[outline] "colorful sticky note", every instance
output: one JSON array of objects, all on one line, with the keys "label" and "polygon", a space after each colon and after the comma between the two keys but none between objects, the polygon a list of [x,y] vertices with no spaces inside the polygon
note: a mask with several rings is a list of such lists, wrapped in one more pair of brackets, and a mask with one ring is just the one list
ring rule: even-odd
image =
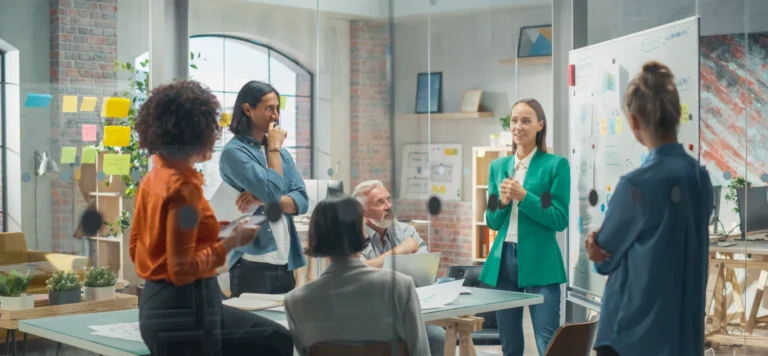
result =
[{"label": "colorful sticky note", "polygon": [[219,126],[221,127],[225,127],[230,125],[232,117],[232,113],[228,113],[224,112],[226,113],[222,113],[219,120]]},{"label": "colorful sticky note", "polygon": [[74,171],[74,180],[76,181],[80,180],[81,176],[81,168],[75,168]]},{"label": "colorful sticky note", "polygon": [[25,100],[24,106],[26,107],[45,108],[49,107],[50,103],[52,99],[52,95],[46,94],[34,94],[30,93]]},{"label": "colorful sticky note", "polygon": [[600,122],[600,135],[602,136],[606,136],[608,133],[608,123],[606,118],[602,118]]},{"label": "colorful sticky note", "polygon": [[63,164],[75,163],[76,158],[77,154],[77,148],[75,147],[62,147],[61,160],[59,161]]},{"label": "colorful sticky note", "polygon": [[105,126],[104,131],[103,146],[123,147],[129,145],[130,141],[131,128],[128,126]]},{"label": "colorful sticky note", "polygon": [[622,125],[623,127],[622,119],[623,121],[622,117],[616,117],[615,124],[615,131],[616,135],[621,135],[622,133]]},{"label": "colorful sticky note", "polygon": [[81,104],[80,111],[83,112],[94,112],[97,101],[97,98],[95,97],[83,97]]},{"label": "colorful sticky note", "polygon": [[130,154],[104,154],[103,159],[103,166],[102,170],[105,175],[128,175],[130,172]]},{"label": "colorful sticky note", "polygon": [[437,194],[445,194],[446,190],[446,187],[442,185],[433,185],[432,188],[432,193]]},{"label": "colorful sticky note", "polygon": [[95,164],[97,156],[98,150],[96,147],[83,147],[82,151],[81,164]]},{"label": "colorful sticky note", "polygon": [[78,98],[77,96],[63,96],[62,112],[67,113],[77,113]]},{"label": "colorful sticky note", "polygon": [[81,126],[82,136],[82,141],[87,142],[97,141],[96,140],[97,126],[93,124],[85,124]]},{"label": "colorful sticky note", "polygon": [[692,121],[690,120],[689,109],[688,104],[681,104],[681,117],[680,119],[681,123],[686,123]]},{"label": "colorful sticky note", "polygon": [[458,148],[453,148],[452,151],[452,155],[456,156],[457,154],[458,156]]},{"label": "colorful sticky note", "polygon": [[615,117],[611,117],[608,121],[608,134],[610,135],[614,135],[616,134],[616,130],[615,126],[616,122],[616,118]]},{"label": "colorful sticky note", "polygon": [[279,106],[280,110],[284,110],[286,106],[286,98],[285,96],[281,96],[279,100]]},{"label": "colorful sticky note", "polygon": [[122,118],[128,115],[130,107],[131,101],[127,98],[110,97],[105,99],[104,105],[102,111],[102,117],[113,118]]}]

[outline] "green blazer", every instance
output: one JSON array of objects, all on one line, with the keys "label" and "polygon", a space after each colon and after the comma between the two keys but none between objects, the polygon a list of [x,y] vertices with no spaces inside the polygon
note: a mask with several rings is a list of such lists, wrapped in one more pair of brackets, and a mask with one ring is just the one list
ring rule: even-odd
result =
[{"label": "green blazer", "polygon": [[[569,219],[570,181],[570,170],[568,162],[565,158],[538,150],[532,158],[522,186],[528,192],[522,201],[513,201],[512,204],[518,204],[518,286],[524,288],[566,283],[565,269],[560,249],[556,237],[556,232],[563,231],[568,227]],[[484,265],[480,278],[483,283],[496,287],[501,263],[503,246],[511,218],[511,204],[504,208],[493,211],[486,209],[486,222],[488,227],[498,233]],[[489,170],[488,189],[489,195],[498,194],[500,185],[506,177],[513,177],[515,162],[515,154],[493,160]],[[542,197],[545,192],[549,193],[551,203],[545,209],[542,205]]]}]

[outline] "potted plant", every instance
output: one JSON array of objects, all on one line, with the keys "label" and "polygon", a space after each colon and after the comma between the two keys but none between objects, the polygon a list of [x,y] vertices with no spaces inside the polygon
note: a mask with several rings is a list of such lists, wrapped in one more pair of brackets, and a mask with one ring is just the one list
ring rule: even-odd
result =
[{"label": "potted plant", "polygon": [[500,139],[503,146],[512,146],[512,135],[510,129],[510,124],[511,118],[510,113],[504,117],[499,118],[502,129],[500,133]]},{"label": "potted plant", "polygon": [[94,301],[114,299],[115,297],[115,287],[117,279],[116,275],[107,267],[92,267],[86,274],[84,284],[85,301]]},{"label": "potted plant", "polygon": [[72,272],[56,271],[46,282],[50,305],[61,305],[66,304],[79,303],[81,299],[81,289],[82,285],[77,275]]},{"label": "potted plant", "polygon": [[32,277],[31,273],[29,271],[24,275],[18,273],[14,268],[8,276],[0,274],[0,308],[7,310],[22,310],[34,308],[34,297],[25,293]]},{"label": "potted plant", "polygon": [[733,178],[730,182],[728,186],[728,190],[725,196],[725,200],[730,202],[734,205],[732,209],[733,213],[739,214],[738,199],[738,191],[743,190],[747,187],[751,187],[751,182],[748,182],[745,177],[738,176]]}]

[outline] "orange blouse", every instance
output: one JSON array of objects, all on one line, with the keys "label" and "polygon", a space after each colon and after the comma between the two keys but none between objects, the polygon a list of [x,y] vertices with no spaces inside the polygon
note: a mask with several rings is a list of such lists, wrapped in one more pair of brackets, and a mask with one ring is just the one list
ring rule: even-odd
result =
[{"label": "orange blouse", "polygon": [[218,238],[220,228],[213,211],[203,195],[202,187],[203,181],[202,175],[189,165],[170,162],[155,155],[153,168],[143,179],[137,191],[130,238],[129,251],[138,276],[146,280],[164,280],[178,286],[188,284],[196,280],[216,276],[216,269],[225,262],[226,252]]}]

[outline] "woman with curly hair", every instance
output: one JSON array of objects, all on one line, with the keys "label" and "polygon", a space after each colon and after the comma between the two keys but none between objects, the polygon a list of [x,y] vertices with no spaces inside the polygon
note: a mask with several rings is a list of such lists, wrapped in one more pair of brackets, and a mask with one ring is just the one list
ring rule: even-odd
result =
[{"label": "woman with curly hair", "polygon": [[129,251],[138,275],[146,281],[139,304],[140,334],[153,355],[240,355],[244,354],[291,355],[293,348],[290,334],[278,324],[250,313],[222,305],[220,290],[216,278],[216,268],[224,264],[226,254],[237,247],[249,244],[254,240],[260,228],[255,226],[238,225],[228,237],[219,240],[219,225],[211,208],[203,196],[201,174],[195,170],[194,164],[210,159],[219,131],[217,119],[220,107],[214,95],[199,83],[190,81],[179,81],[156,88],[141,107],[135,127],[139,137],[139,146],[153,156],[154,166],[140,184],[136,197],[130,240]]}]

